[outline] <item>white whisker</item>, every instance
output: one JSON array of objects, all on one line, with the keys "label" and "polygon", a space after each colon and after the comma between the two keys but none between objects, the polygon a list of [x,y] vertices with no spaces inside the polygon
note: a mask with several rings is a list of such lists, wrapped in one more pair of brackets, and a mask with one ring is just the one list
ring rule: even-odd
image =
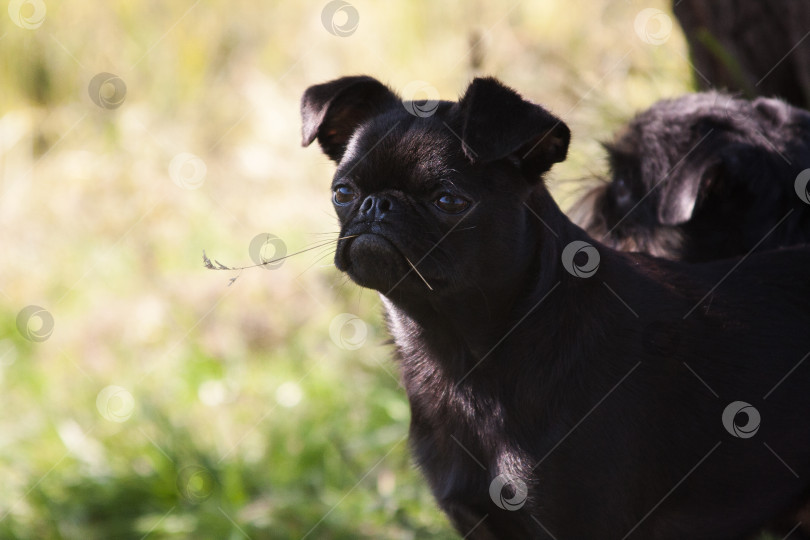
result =
[{"label": "white whisker", "polygon": [[433,289],[431,286],[418,270],[414,264],[406,257],[405,258],[406,260],[415,272],[418,275],[428,288],[428,289],[432,291]]}]

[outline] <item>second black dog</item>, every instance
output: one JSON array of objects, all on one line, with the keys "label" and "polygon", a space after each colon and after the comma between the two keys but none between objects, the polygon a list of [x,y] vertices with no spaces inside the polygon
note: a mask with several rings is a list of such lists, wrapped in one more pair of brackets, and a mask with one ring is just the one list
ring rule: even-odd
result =
[{"label": "second black dog", "polygon": [[810,306],[810,251],[793,249],[749,257],[743,261],[690,265],[615,251],[599,244],[565,218],[546,189],[541,175],[566,156],[570,132],[561,121],[493,79],[474,79],[459,102],[437,102],[434,109],[403,102],[385,86],[370,77],[349,77],[308,88],[302,103],[304,145],[316,140],[337,165],[331,192],[342,230],[334,261],[355,283],[381,292],[411,408],[411,446],[435,496],[460,533],[469,539],[738,539],[776,522],[790,524],[810,485],[810,360]]},{"label": "second black dog", "polygon": [[746,254],[755,248],[764,249],[810,242],[810,192],[806,178],[797,177],[810,166],[810,113],[774,99],[759,98],[752,102],[716,93],[700,93],[660,102],[635,117],[606,147],[610,166],[610,182],[593,189],[569,212],[593,237],[619,249],[644,252],[673,259],[693,261],[705,261]]}]

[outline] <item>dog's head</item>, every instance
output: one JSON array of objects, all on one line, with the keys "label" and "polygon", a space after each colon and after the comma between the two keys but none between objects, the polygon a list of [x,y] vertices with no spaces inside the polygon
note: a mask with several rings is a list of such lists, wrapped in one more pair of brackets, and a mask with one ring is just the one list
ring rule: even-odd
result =
[{"label": "dog's head", "polygon": [[526,250],[531,249],[525,203],[530,194],[545,189],[540,178],[554,163],[565,159],[570,136],[568,127],[541,107],[523,100],[518,94],[491,78],[475,78],[458,102],[405,102],[373,77],[346,77],[308,88],[302,99],[303,145],[316,141],[338,166],[332,182],[332,198],[342,229],[335,256],[336,266],[358,284],[400,298],[463,293],[471,290],[496,289],[509,284],[526,265]]},{"label": "dog's head", "polygon": [[760,98],[752,102],[716,93],[702,93],[659,102],[633,119],[606,148],[610,167],[610,181],[590,191],[574,209],[575,218],[596,238],[621,249],[641,251],[676,259],[705,260],[746,253],[796,202],[793,184],[797,174],[810,163],[810,114],[774,99]]}]

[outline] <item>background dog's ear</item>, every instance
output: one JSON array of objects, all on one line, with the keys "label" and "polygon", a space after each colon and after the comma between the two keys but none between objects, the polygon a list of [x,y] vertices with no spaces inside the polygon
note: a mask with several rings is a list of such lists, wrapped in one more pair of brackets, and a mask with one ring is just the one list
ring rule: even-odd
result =
[{"label": "background dog's ear", "polygon": [[800,126],[801,129],[810,129],[810,111],[792,106],[779,99],[759,97],[755,99],[752,103],[754,109],[759,116],[758,120],[766,126],[784,130],[787,125]]},{"label": "background dog's ear", "polygon": [[699,163],[692,167],[687,166],[679,173],[677,178],[673,178],[661,186],[660,201],[657,207],[657,216],[659,224],[672,226],[680,225],[690,220],[699,209],[704,200],[713,196],[716,191],[718,198],[723,196],[720,186],[724,181],[723,170],[724,164],[722,159],[714,159],[707,163]]},{"label": "background dog's ear", "polygon": [[555,163],[565,160],[570,139],[570,131],[566,125],[543,108],[525,100],[516,92],[493,78],[475,78],[459,102],[463,120],[462,129],[463,151],[472,162],[486,163],[505,158],[516,158],[527,175],[535,179],[545,172]]},{"label": "background dog's ear", "polygon": [[759,97],[752,102],[755,111],[760,115],[771,123],[777,126],[781,126],[789,121],[792,115],[791,112],[792,107],[780,100],[773,98],[767,98]]},{"label": "background dog's ear", "polygon": [[753,201],[770,212],[777,206],[784,190],[774,183],[777,179],[789,176],[789,168],[778,154],[763,146],[741,142],[726,144],[720,151],[712,152],[710,156],[697,157],[673,178],[662,185],[661,202],[658,206],[658,221],[665,225],[679,225],[699,217],[703,214],[712,215],[716,218],[723,213],[733,209],[735,219],[741,219],[743,209],[751,207]]},{"label": "background dog's ear", "polygon": [[309,87],[302,96],[301,105],[303,146],[307,146],[317,138],[320,145],[326,155],[336,162],[340,162],[346,149],[346,144],[358,126],[364,121],[394,105],[399,103],[399,98],[386,86],[372,77],[364,76],[352,76],[338,79],[325,83]]}]

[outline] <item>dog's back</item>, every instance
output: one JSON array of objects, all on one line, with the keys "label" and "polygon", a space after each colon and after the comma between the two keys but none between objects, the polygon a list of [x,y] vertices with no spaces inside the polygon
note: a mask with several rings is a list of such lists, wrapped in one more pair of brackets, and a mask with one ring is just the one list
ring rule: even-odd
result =
[{"label": "dog's back", "polygon": [[[810,345],[808,300],[810,296],[810,248],[796,247],[754,254],[748,257],[693,265],[653,258],[644,254],[623,254],[621,263],[613,263],[611,256],[603,256],[599,278],[638,315],[623,323],[603,323],[604,339],[592,345],[597,363],[590,366],[623,365],[628,370],[636,366],[618,391],[598,407],[571,443],[576,461],[587,461],[587,452],[602,456],[603,469],[579,472],[606,479],[623,465],[643,479],[640,486],[680,486],[656,511],[659,530],[643,522],[632,537],[677,537],[678,529],[691,539],[697,530],[706,538],[729,538],[729,532],[756,525],[756,516],[782,514],[790,530],[799,520],[793,512],[807,498],[805,478],[810,474],[810,430],[806,420],[810,407]],[[660,441],[658,449],[639,455],[633,440]],[[607,438],[626,442],[620,455],[610,453],[617,448],[602,441]],[[617,300],[612,305],[615,314],[627,309]],[[632,497],[618,505],[627,510]],[[586,482],[577,475],[572,480]]]}]

